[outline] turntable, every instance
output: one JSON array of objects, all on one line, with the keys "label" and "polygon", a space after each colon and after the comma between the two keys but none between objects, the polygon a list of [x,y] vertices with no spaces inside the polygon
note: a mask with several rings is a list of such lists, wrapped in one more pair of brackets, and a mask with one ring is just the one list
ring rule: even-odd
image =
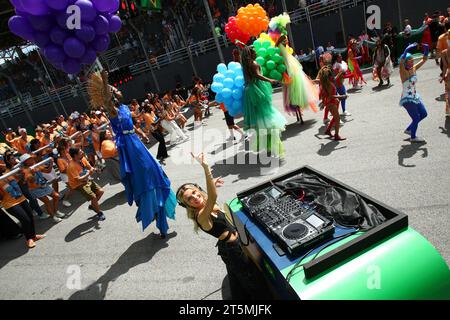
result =
[{"label": "turntable", "polygon": [[305,202],[295,199],[291,194],[286,194],[276,186],[272,186],[240,199],[244,207],[252,216],[257,222],[265,228],[267,232],[273,236],[282,249],[292,254],[302,251],[314,244],[330,237],[334,234],[334,227],[332,222],[318,213],[312,206]]}]

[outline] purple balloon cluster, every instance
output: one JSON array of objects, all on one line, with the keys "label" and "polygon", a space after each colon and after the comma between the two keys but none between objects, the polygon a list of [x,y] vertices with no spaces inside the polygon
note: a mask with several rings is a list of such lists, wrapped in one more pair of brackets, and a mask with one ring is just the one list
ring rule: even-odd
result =
[{"label": "purple balloon cluster", "polygon": [[[10,18],[8,22],[9,29],[18,36],[34,43],[40,48],[41,52],[54,67],[69,74],[76,74],[80,72],[83,64],[89,65],[95,62],[98,53],[107,50],[111,40],[109,34],[118,32],[122,25],[121,19],[116,14],[120,4],[120,0],[10,0],[16,10],[16,15]],[[77,6],[79,10],[68,10],[69,6]],[[81,23],[77,29],[76,25],[77,17]]]}]

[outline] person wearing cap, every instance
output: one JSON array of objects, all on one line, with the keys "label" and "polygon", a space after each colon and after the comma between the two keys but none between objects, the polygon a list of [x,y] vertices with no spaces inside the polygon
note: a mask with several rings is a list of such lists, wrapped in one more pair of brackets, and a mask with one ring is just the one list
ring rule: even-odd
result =
[{"label": "person wearing cap", "polygon": [[5,135],[5,139],[7,143],[11,146],[12,146],[11,142],[12,142],[14,138],[15,140],[16,135],[15,132],[13,132],[12,128],[7,128],[7,133]]},{"label": "person wearing cap", "polygon": [[67,169],[68,183],[71,189],[80,192],[87,200],[91,202],[89,209],[95,211],[99,220],[102,221],[106,219],[102,211],[100,211],[99,202],[104,193],[103,189],[96,183],[89,178],[95,171],[83,155],[83,151],[78,148],[72,147],[69,151],[70,157],[72,158]]},{"label": "person wearing cap", "polygon": [[[57,223],[62,221],[62,219],[65,215],[58,212],[59,194],[51,187],[47,183],[47,181],[44,177],[42,173],[50,173],[50,170],[43,165],[39,167],[32,169],[31,166],[35,164],[34,158],[29,154],[25,154],[20,157],[20,161],[22,166],[21,172],[28,183],[30,192],[32,196],[42,201],[45,205],[48,214],[53,217],[53,221]],[[53,166],[53,159],[50,160],[51,165],[50,168],[54,167]],[[48,198],[51,197],[52,201]]]},{"label": "person wearing cap", "polygon": [[41,126],[37,126],[35,130],[35,138],[39,140],[41,140],[41,139],[44,135],[43,130]]},{"label": "person wearing cap", "polygon": [[[31,207],[23,194],[19,185],[13,176],[11,177],[0,180],[0,204],[6,211],[20,222],[21,229],[26,239],[26,244],[28,248],[33,248],[36,246],[35,241],[43,239],[45,235],[36,234],[34,221]],[[6,167],[0,167],[0,175],[3,175],[6,171]]]}]

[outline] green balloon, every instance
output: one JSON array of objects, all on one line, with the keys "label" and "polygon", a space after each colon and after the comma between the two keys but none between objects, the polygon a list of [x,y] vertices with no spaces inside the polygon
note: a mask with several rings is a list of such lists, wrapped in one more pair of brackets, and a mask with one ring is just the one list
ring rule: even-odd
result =
[{"label": "green balloon", "polygon": [[256,51],[260,49],[261,47],[261,42],[259,40],[255,40],[253,43],[253,45]]},{"label": "green balloon", "polygon": [[282,58],[279,54],[276,54],[273,56],[273,60],[277,63],[279,63],[283,61],[283,56]]},{"label": "green balloon", "polygon": [[263,57],[263,58],[267,56],[267,50],[264,48],[260,48],[257,52],[258,56]]},{"label": "green balloon", "polygon": [[266,49],[267,49],[271,46],[271,42],[268,40],[264,40],[262,43],[262,47]]},{"label": "green balloon", "polygon": [[286,72],[287,69],[285,65],[284,64],[280,64],[281,65],[278,65],[277,69],[279,73],[280,71],[281,75],[282,73]]},{"label": "green balloon", "polygon": [[269,56],[271,56],[275,55],[276,51],[276,48],[274,47],[269,47],[267,50]]},{"label": "green balloon", "polygon": [[276,63],[272,60],[268,60],[270,61],[267,61],[266,65],[267,69],[272,70],[276,68]]},{"label": "green balloon", "polygon": [[281,50],[277,47],[275,47],[275,54],[280,54],[281,52]]},{"label": "green balloon", "polygon": [[262,57],[260,56],[256,58],[255,61],[261,66],[263,66],[265,63],[265,59]]},{"label": "green balloon", "polygon": [[282,74],[276,70],[272,70],[270,73],[270,78],[280,81],[282,80]]}]

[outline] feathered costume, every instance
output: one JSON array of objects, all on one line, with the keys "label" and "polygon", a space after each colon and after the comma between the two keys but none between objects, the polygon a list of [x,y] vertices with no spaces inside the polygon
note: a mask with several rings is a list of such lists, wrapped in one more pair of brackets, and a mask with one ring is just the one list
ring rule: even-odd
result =
[{"label": "feathered costume", "polygon": [[350,72],[351,73],[350,82],[353,86],[357,86],[358,85],[360,81],[366,84],[363,74],[360,68],[358,60],[360,60],[362,56],[358,56],[358,52],[355,52],[355,51],[352,47],[355,42],[356,44],[356,40],[352,39],[349,43],[348,48],[348,61],[347,61]]},{"label": "feathered costume", "polygon": [[[319,97],[318,90],[309,77],[304,73],[303,68],[299,61],[294,56],[288,52],[287,48],[283,44],[279,44],[279,47],[286,66],[286,71],[283,75],[284,80],[283,85],[283,98],[285,111],[290,114],[294,114],[299,110],[297,109],[304,110],[309,106],[314,112],[318,112],[317,104]],[[285,13],[276,17],[272,18],[269,24],[269,34],[274,41],[277,41],[281,35],[287,35],[286,27],[291,21],[288,14]]]},{"label": "feathered costume", "polygon": [[116,143],[119,155],[120,168],[121,174],[121,180],[125,188],[130,207],[135,200],[138,209],[136,217],[137,222],[141,222],[144,230],[156,219],[158,228],[162,235],[166,235],[168,230],[168,225],[166,217],[173,219],[175,218],[175,209],[177,204],[176,197],[170,186],[170,182],[160,165],[151,154],[135,133],[131,113],[127,106],[115,101],[117,108],[116,110],[112,104],[112,92],[113,88],[107,84],[107,79],[103,79],[100,75],[93,73],[90,78],[88,90],[93,107],[98,108],[104,105],[108,109],[112,128],[116,136]]}]

